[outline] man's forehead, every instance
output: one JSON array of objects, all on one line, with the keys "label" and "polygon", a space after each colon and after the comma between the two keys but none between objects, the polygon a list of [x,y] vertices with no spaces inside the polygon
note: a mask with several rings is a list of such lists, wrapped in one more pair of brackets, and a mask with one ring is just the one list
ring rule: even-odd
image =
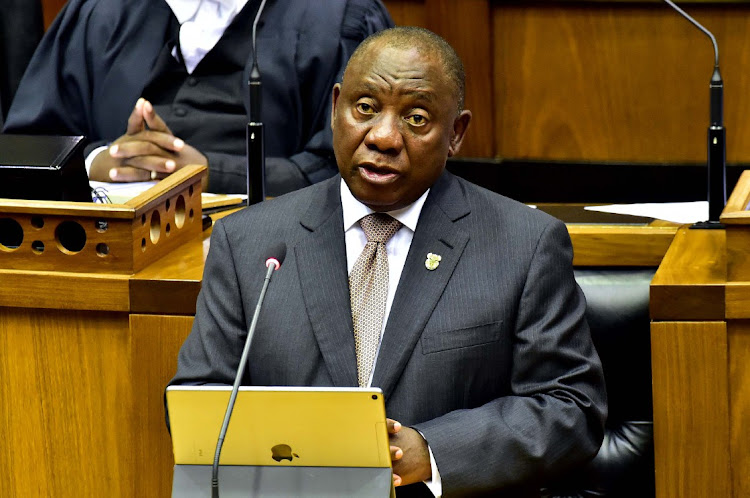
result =
[{"label": "man's forehead", "polygon": [[377,40],[368,46],[355,57],[350,60],[349,69],[360,70],[365,70],[375,65],[380,61],[396,61],[405,63],[435,64],[440,65],[438,58],[429,50],[419,45],[412,45],[390,44],[387,39],[383,41]]},{"label": "man's forehead", "polygon": [[343,82],[359,85],[369,85],[373,88],[379,84],[391,79],[398,80],[413,87],[423,86],[427,80],[436,83],[444,79],[441,63],[435,56],[414,47],[404,48],[399,47],[385,46],[382,50],[372,47],[362,53],[356,60],[352,60],[344,75]]}]

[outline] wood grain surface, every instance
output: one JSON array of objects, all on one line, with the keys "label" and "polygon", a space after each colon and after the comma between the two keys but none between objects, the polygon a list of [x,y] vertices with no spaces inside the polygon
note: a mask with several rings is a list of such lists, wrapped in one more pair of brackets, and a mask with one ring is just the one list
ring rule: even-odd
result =
[{"label": "wood grain surface", "polygon": [[725,315],[726,249],[726,236],[724,230],[692,230],[688,228],[681,228],[677,233],[652,281],[650,300],[650,313],[653,320],[723,320]]},{"label": "wood grain surface", "polygon": [[132,497],[136,476],[133,461],[140,450],[135,444],[133,393],[134,386],[131,381],[130,336],[127,314],[19,308],[1,308],[0,316],[0,432],[3,436],[3,449],[0,453],[0,467],[6,471],[0,482],[0,497]]},{"label": "wood grain surface", "polygon": [[652,377],[654,397],[654,433],[657,497],[662,498],[707,498],[740,496],[732,495],[729,447],[729,406],[727,325],[723,322],[652,322]]},{"label": "wood grain surface", "polygon": [[750,300],[750,266],[747,262],[750,244],[750,225],[732,224],[723,229],[680,229],[653,280],[651,288],[652,344],[652,360],[657,497],[704,498],[719,496],[742,498],[750,493],[750,459],[745,442],[750,439]]},{"label": "wood grain surface", "polygon": [[[467,136],[467,146],[462,155],[522,159],[590,161],[594,162],[705,163],[707,129],[709,125],[709,83],[713,67],[713,49],[708,38],[664,3],[610,1],[584,2],[547,1],[512,2],[487,0],[469,2],[470,8],[462,10],[463,0],[389,0],[385,2],[397,24],[417,24],[433,30],[455,44],[467,67],[467,107],[480,114]],[[684,9],[714,33],[719,44],[722,75],[725,83],[725,125],[727,132],[727,158],[730,163],[750,163],[750,142],[744,139],[750,132],[750,74],[745,69],[750,64],[750,5],[746,2],[690,2]],[[483,13],[489,11],[491,16],[489,29]],[[485,85],[490,70],[490,89]],[[483,116],[488,110],[493,118]]]},{"label": "wood grain surface", "polygon": [[647,226],[568,224],[567,226],[574,249],[574,266],[631,266],[654,267],[659,266],[677,231],[677,226]]},{"label": "wood grain surface", "polygon": [[134,398],[137,408],[134,412],[134,425],[139,428],[133,436],[139,449],[135,464],[135,473],[143,478],[136,480],[134,497],[167,497],[171,496],[172,476],[174,462],[170,437],[166,427],[164,400],[163,395],[165,387],[176,371],[179,349],[189,333],[194,317],[132,314],[130,318],[130,323],[132,362],[132,384],[138,388],[134,390]]},{"label": "wood grain surface", "polygon": [[750,454],[747,443],[750,439],[750,320],[750,312],[746,312],[743,320],[732,321],[728,325],[729,372],[730,426],[730,436],[729,441],[733,475],[732,483],[734,496],[739,498],[750,496]]}]

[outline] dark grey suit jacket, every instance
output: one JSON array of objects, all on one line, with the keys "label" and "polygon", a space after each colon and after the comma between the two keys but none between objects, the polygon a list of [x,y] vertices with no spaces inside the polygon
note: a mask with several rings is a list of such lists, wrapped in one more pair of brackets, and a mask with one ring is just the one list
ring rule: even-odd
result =
[{"label": "dark grey suit jacket", "polygon": [[[537,488],[548,476],[592,457],[600,447],[606,404],[601,366],[584,319],[585,300],[573,277],[571,244],[563,222],[445,173],[432,188],[425,202],[391,309],[374,372],[373,385],[383,389],[388,416],[421,431],[433,452],[443,481],[444,496],[501,495],[500,490],[530,485]],[[268,250],[281,241],[288,245],[286,260],[270,284],[254,338],[243,384],[262,385],[357,386],[356,365],[339,186],[340,176],[248,209],[217,222],[213,233],[193,330],[181,350],[174,384],[202,382],[232,383],[263,280]],[[426,254],[431,252],[443,257],[434,272],[425,267]],[[400,489],[399,496],[419,496],[418,485]]]}]

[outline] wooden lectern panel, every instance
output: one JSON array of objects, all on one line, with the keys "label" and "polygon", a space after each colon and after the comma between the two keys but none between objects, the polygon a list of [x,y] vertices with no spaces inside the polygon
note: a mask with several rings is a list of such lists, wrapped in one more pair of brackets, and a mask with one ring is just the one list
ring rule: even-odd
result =
[{"label": "wooden lectern panel", "polygon": [[726,235],[724,230],[701,230],[679,229],[652,282],[650,304],[651,315],[653,319],[666,320],[723,320],[725,311],[726,257],[725,253]]},{"label": "wooden lectern panel", "polygon": [[133,438],[133,386],[130,381],[129,330],[127,314],[18,308],[3,308],[0,312],[0,404],[2,411],[0,430],[3,440],[3,450],[0,454],[0,466],[6,473],[0,481],[0,496],[35,497],[131,497],[135,476],[132,462],[140,452]]},{"label": "wooden lectern panel", "polygon": [[730,425],[730,452],[732,464],[735,470],[733,477],[733,486],[734,496],[741,497],[750,497],[750,449],[748,443],[750,439],[750,360],[750,320],[739,320],[728,323],[729,340],[728,347],[730,352],[729,365],[729,398],[731,402],[729,415]]},{"label": "wooden lectern panel", "polygon": [[652,344],[652,360],[657,497],[702,498],[724,497],[739,498],[750,496],[750,454],[747,443],[750,439],[750,283],[750,217],[747,209],[750,199],[750,174],[744,172],[721,216],[723,227],[714,229],[680,229],[653,280],[651,288]]},{"label": "wooden lectern panel", "polygon": [[708,497],[731,497],[729,442],[728,362],[726,324],[722,322],[652,322],[652,353],[654,402],[656,485],[658,498]]},{"label": "wooden lectern panel", "polygon": [[171,493],[171,481],[174,463],[171,447],[171,440],[166,427],[163,395],[165,387],[176,371],[178,351],[192,328],[193,316],[131,315],[130,322],[133,366],[133,384],[139,390],[135,397],[140,402],[135,411],[135,426],[139,428],[135,436],[136,444],[140,452],[136,461],[135,471],[140,477],[135,484],[135,497],[168,497]]},{"label": "wooden lectern panel", "polygon": [[24,307],[32,303],[35,308],[57,309],[129,311],[129,286],[128,277],[123,275],[78,273],[42,271],[22,271],[0,270],[0,306],[15,306]]}]

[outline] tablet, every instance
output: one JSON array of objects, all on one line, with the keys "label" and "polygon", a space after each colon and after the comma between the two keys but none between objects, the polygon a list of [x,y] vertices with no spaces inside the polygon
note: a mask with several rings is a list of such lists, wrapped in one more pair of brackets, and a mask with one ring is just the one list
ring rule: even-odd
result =
[{"label": "tablet", "polygon": [[[391,467],[383,394],[378,388],[253,387],[242,386],[239,391],[222,449],[220,465],[339,467]],[[217,441],[231,392],[231,386],[168,386],[166,393],[175,465],[212,465]]]}]

